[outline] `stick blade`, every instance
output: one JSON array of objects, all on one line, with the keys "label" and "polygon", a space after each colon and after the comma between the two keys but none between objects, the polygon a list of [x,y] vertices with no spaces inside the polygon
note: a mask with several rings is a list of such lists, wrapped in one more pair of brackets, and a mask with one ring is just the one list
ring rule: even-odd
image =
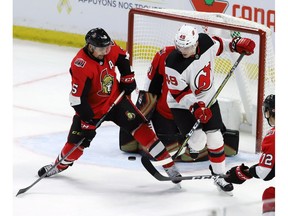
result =
[{"label": "stick blade", "polygon": [[20,189],[16,195],[16,197],[21,194],[25,193],[30,187],[28,187],[26,188]]},{"label": "stick blade", "polygon": [[144,156],[141,157],[141,162],[142,164],[149,173],[155,178],[160,181],[170,181],[172,180],[168,177],[161,175],[158,171],[153,165],[150,160],[150,159]]}]

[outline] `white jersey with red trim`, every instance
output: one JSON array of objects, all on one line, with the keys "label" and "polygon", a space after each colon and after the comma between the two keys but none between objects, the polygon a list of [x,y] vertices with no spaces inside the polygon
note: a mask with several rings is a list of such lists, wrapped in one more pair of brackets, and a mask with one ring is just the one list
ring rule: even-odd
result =
[{"label": "white jersey with red trim", "polygon": [[218,37],[211,37],[204,33],[200,33],[198,41],[199,43],[196,54],[188,58],[184,58],[180,52],[176,50],[170,53],[166,60],[166,65],[165,70],[167,83],[169,91],[167,98],[167,101],[170,108],[175,108],[190,109],[195,102],[202,101],[207,104],[216,92],[216,88],[213,81],[214,79],[215,58],[224,51],[232,52],[229,47],[230,40],[222,39]]}]

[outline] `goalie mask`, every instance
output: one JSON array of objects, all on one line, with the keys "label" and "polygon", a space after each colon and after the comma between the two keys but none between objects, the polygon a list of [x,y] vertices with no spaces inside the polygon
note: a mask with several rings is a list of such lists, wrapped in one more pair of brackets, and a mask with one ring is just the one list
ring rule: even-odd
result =
[{"label": "goalie mask", "polygon": [[[268,95],[265,99],[263,103],[263,107],[262,105],[264,117],[267,119],[269,125],[271,126],[270,121],[269,123],[269,118],[271,117],[275,118],[275,95],[271,94],[272,95]],[[270,114],[268,115],[267,116],[267,111]]]},{"label": "goalie mask", "polygon": [[187,58],[191,56],[196,54],[196,49],[198,44],[198,40],[199,36],[196,28],[187,25],[183,25],[178,31],[175,37],[175,38],[174,42],[177,49],[183,56],[185,58]]}]

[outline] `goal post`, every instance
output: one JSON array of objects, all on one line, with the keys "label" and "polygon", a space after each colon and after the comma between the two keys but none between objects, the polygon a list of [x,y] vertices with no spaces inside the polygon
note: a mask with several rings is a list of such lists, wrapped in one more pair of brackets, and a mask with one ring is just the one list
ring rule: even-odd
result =
[{"label": "goal post", "polygon": [[[219,96],[219,103],[222,111],[228,113],[222,113],[224,123],[224,117],[233,116],[234,120],[232,129],[246,129],[256,136],[255,145],[255,151],[260,153],[261,147],[261,141],[269,127],[263,119],[262,108],[263,101],[266,96],[275,92],[275,77],[274,48],[271,30],[266,26],[250,21],[219,13],[212,13],[170,9],[135,9],[130,9],[128,21],[128,30],[127,51],[129,52],[131,63],[135,71],[136,79],[139,90],[143,87],[151,60],[157,51],[166,46],[174,45],[174,38],[177,31],[183,24],[190,24],[196,27],[199,32],[204,32],[212,36],[213,35],[231,39],[235,36],[247,37],[253,39],[256,44],[255,53],[249,56],[245,56],[233,75]],[[228,52],[216,58],[215,75],[214,80],[217,87],[231,68],[239,54]],[[231,109],[222,109],[221,105],[224,106],[227,100]],[[237,109],[233,109],[236,105]]]}]

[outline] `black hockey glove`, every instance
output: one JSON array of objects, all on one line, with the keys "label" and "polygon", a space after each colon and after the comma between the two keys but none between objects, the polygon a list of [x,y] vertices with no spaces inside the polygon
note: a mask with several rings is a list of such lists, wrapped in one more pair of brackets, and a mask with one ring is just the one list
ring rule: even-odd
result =
[{"label": "black hockey glove", "polygon": [[122,93],[123,89],[125,91],[125,95],[130,95],[136,88],[136,83],[134,75],[134,73],[129,74],[124,76],[121,76],[120,81],[120,90]]},{"label": "black hockey glove", "polygon": [[243,164],[241,166],[237,166],[233,167],[228,171],[226,173],[227,177],[223,179],[226,181],[230,183],[241,184],[245,182],[247,180],[252,178],[253,177],[249,172],[249,167],[248,167]]},{"label": "black hockey glove", "polygon": [[82,144],[80,145],[86,148],[90,146],[90,142],[92,141],[96,134],[96,125],[93,120],[87,121],[89,122],[83,121],[81,119],[81,133],[84,138],[85,136],[85,138]]}]

